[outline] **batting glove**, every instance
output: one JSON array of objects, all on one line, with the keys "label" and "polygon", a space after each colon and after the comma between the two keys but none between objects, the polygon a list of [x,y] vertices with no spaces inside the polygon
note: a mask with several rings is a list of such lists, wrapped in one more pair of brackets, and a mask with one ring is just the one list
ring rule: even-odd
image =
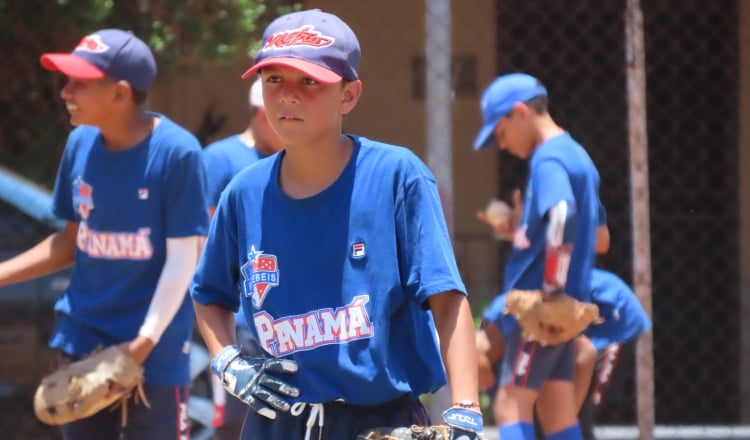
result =
[{"label": "batting glove", "polygon": [[483,418],[481,413],[467,408],[455,406],[450,408],[443,413],[443,418],[446,424],[451,427],[451,440],[476,440],[480,438],[479,435],[482,431],[483,427]]},{"label": "batting glove", "polygon": [[219,378],[227,391],[249,405],[251,409],[270,419],[276,419],[276,410],[283,411],[289,411],[291,404],[285,399],[298,397],[300,393],[299,389],[275,377],[269,373],[296,373],[298,369],[297,363],[292,360],[276,358],[250,357],[241,353],[241,346],[227,346],[220,351],[211,363],[211,369]]}]

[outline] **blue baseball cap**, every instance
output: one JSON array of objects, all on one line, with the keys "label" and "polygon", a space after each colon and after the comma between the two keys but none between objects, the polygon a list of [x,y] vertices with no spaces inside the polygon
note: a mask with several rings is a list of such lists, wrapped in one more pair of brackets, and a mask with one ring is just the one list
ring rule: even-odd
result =
[{"label": "blue baseball cap", "polygon": [[484,92],[481,101],[481,106],[484,124],[474,142],[474,149],[478,150],[490,144],[494,136],[494,130],[499,120],[511,111],[516,102],[526,102],[538,96],[547,96],[547,90],[538,79],[526,74],[514,73],[498,77]]},{"label": "blue baseball cap", "polygon": [[263,45],[255,56],[254,65],[242,75],[243,80],[264,67],[272,65],[284,65],[303,72],[321,83],[336,83],[342,80],[358,80],[357,69],[361,55],[360,47],[356,36],[349,26],[336,16],[316,8],[287,14],[277,18],[266,28],[263,37]]},{"label": "blue baseball cap", "polygon": [[84,37],[78,44],[72,53],[51,53],[43,54],[40,60],[43,67],[48,70],[59,71],[72,78],[89,79],[97,79],[108,76],[114,79],[127,81],[135,89],[145,92],[149,90],[156,76],[156,63],[152,53],[148,46],[131,32],[117,29],[106,29],[97,31]]}]

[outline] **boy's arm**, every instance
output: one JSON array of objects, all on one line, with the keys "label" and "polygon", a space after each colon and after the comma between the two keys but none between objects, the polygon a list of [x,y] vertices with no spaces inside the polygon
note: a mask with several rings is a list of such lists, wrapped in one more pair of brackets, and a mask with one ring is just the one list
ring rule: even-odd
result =
[{"label": "boy's arm", "polygon": [[201,243],[200,236],[190,236],[177,238],[167,238],[166,243],[167,252],[164,265],[144,320],[135,339],[121,344],[121,348],[138,362],[143,363],[159,340],[179,309],[182,304],[197,263]]},{"label": "boy's arm", "polygon": [[76,239],[79,224],[72,222],[67,222],[63,228],[52,234],[30,249],[10,259],[0,263],[0,286],[21,282],[40,277],[55,272],[71,265],[75,261]]},{"label": "boy's arm", "polygon": [[478,402],[478,378],[477,355],[473,321],[468,301],[465,295],[455,291],[450,291],[430,296],[428,300],[431,311],[432,310],[440,342],[441,351],[448,378],[451,393],[452,403],[468,401],[474,403]]},{"label": "boy's arm", "polygon": [[220,305],[214,304],[202,304],[193,300],[195,311],[197,326],[213,359],[226,346],[236,345],[236,335],[234,313],[230,310]]}]

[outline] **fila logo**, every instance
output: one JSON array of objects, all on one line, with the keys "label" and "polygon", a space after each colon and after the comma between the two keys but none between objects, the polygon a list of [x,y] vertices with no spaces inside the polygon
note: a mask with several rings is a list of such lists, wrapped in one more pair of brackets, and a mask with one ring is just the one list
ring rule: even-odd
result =
[{"label": "fila logo", "polygon": [[352,245],[352,257],[358,259],[362,259],[365,255],[365,244],[362,242],[357,242]]},{"label": "fila logo", "polygon": [[516,364],[515,372],[516,376],[522,376],[526,375],[528,369],[530,358],[529,354],[525,352],[522,352],[521,355]]},{"label": "fila logo", "polygon": [[149,197],[149,192],[147,188],[139,188],[138,191],[138,199],[141,200],[147,200]]}]

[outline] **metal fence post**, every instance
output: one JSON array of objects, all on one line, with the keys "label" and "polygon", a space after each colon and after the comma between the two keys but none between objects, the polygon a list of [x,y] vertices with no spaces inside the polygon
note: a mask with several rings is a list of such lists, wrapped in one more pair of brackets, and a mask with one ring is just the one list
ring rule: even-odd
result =
[{"label": "metal fence post", "polygon": [[[633,278],[634,290],[649,316],[653,316],[651,296],[652,288],[649,195],[648,151],[647,132],[645,64],[643,18],[640,0],[627,0],[625,16],[626,72],[628,119],[628,139],[630,150],[630,172],[633,248]],[[636,356],[637,414],[640,440],[652,440],[654,436],[655,415],[654,398],[654,384],[653,341],[651,332],[642,335],[638,343]]]}]

